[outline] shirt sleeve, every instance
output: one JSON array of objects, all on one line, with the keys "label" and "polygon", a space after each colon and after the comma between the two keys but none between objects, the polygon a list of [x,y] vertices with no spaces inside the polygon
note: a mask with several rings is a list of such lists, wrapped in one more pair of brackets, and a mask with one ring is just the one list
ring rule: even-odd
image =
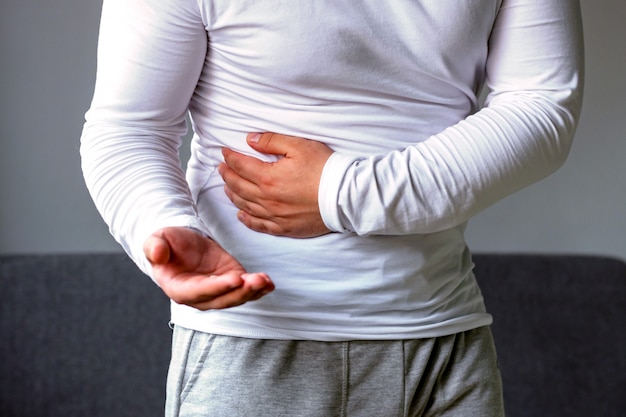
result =
[{"label": "shirt sleeve", "polygon": [[360,235],[375,234],[419,234],[432,233],[457,226],[493,203],[545,177],[562,165],[569,151],[581,109],[583,82],[583,45],[580,10],[578,0],[503,0],[492,31],[486,65],[486,85],[490,91],[482,110],[422,142],[385,155],[361,158],[335,153],[328,161],[323,171],[319,191],[320,212],[327,228],[339,232],[354,232]]},{"label": "shirt sleeve", "polygon": [[204,62],[207,46],[207,35],[195,0],[160,1],[156,0],[104,0],[99,37],[96,83],[93,101],[87,113],[81,140],[82,167],[86,184],[97,207],[109,227],[112,234],[144,272],[150,274],[150,267],[142,251],[143,241],[157,229],[168,226],[185,226],[206,233],[206,228],[198,216],[181,166],[178,151],[182,137],[186,132],[185,115]]}]

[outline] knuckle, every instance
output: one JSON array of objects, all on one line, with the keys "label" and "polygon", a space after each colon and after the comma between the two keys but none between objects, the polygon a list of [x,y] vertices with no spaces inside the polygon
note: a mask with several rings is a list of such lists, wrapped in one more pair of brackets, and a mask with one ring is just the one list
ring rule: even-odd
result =
[{"label": "knuckle", "polygon": [[263,189],[264,193],[271,193],[275,190],[275,186],[276,182],[272,176],[265,173],[262,173],[258,174],[257,179],[259,186]]},{"label": "knuckle", "polygon": [[268,212],[272,214],[275,219],[273,220],[278,220],[277,218],[281,216],[284,212],[284,205],[281,203],[276,201],[270,200],[265,203],[265,207]]}]

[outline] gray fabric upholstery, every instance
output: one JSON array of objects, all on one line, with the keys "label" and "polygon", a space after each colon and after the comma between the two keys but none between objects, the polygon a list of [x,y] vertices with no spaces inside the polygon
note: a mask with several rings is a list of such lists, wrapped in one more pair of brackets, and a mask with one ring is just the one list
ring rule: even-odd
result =
[{"label": "gray fabric upholstery", "polygon": [[17,417],[124,417],[161,416],[164,405],[164,376],[168,367],[171,330],[168,326],[169,302],[157,287],[123,255],[66,255],[62,256],[27,256],[3,257],[0,261],[0,417]]},{"label": "gray fabric upholstery", "polygon": [[[117,254],[0,256],[0,417],[69,417],[73,416],[106,417],[152,417],[162,415],[165,379],[169,358],[171,330],[167,327],[169,312],[168,301],[150,280],[139,272],[126,256]],[[476,271],[488,308],[496,316],[493,328],[505,385],[505,399],[508,417],[621,416],[626,408],[626,335],[624,331],[626,280],[626,263],[613,259],[577,256],[476,255]]]},{"label": "gray fabric upholstery", "polygon": [[624,416],[626,408],[626,335],[625,331],[626,303],[626,264],[618,260],[594,257],[572,256],[500,256],[476,256],[476,272],[488,309],[494,316],[493,330],[503,377],[507,410],[510,417],[524,416],[549,417],[595,416],[612,417]]}]

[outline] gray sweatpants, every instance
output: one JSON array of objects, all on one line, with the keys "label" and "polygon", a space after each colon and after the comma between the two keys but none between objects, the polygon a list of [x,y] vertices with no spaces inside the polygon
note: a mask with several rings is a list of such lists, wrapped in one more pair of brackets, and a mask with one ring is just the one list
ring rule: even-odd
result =
[{"label": "gray sweatpants", "polygon": [[445,416],[454,417],[504,417],[501,381],[490,329],[485,327],[450,336],[428,339],[389,341],[318,342],[245,339],[201,333],[176,326],[174,331],[172,360],[167,385],[166,417],[345,417]]}]

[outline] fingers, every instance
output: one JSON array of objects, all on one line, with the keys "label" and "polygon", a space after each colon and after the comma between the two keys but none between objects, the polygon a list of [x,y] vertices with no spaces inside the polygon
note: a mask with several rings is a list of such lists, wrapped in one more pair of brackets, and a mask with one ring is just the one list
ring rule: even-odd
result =
[{"label": "fingers", "polygon": [[239,221],[251,230],[262,233],[278,236],[291,236],[290,231],[274,221],[257,213],[246,207],[246,204],[242,204],[241,210],[239,211],[237,216]]},{"label": "fingers", "polygon": [[333,151],[327,145],[321,142],[300,137],[284,135],[276,133],[267,132],[265,133],[251,133],[247,135],[247,142],[250,147],[261,153],[281,156],[286,157],[290,157],[305,156],[303,157],[313,156],[316,154],[324,156],[324,161]]},{"label": "fingers", "polygon": [[[236,172],[240,177],[255,184],[258,177],[258,173],[272,165],[272,163],[264,162],[257,158],[239,153],[227,148],[223,148],[222,152],[225,162],[225,166],[229,168],[232,172]],[[223,169],[224,165],[223,163],[219,169]]]},{"label": "fingers", "polygon": [[267,275],[261,273],[240,275],[232,273],[216,276],[197,275],[193,276],[178,276],[161,283],[163,291],[176,303],[190,306],[200,310],[221,309],[237,306],[258,299],[274,290],[274,285]]},{"label": "fingers", "polygon": [[268,277],[264,274],[246,274],[242,276],[244,282],[242,286],[205,302],[196,303],[194,307],[201,310],[218,309],[223,309],[238,306],[250,301],[254,301],[259,299],[268,294],[274,290],[274,285]]},{"label": "fingers", "polygon": [[[251,133],[247,135],[247,143],[255,150],[263,154],[280,156],[284,157],[291,154],[296,154],[301,150],[305,149],[315,143],[307,139],[267,132],[268,133]],[[257,184],[263,179],[259,179],[259,174],[263,169],[273,165],[273,163],[264,162],[255,157],[244,155],[227,148],[223,148],[223,154],[226,165],[231,168],[243,178]]]},{"label": "fingers", "polygon": [[305,139],[288,136],[269,132],[264,133],[251,133],[247,135],[247,141],[250,146],[257,151],[266,154],[285,156],[292,148],[292,144],[296,141],[304,141]]},{"label": "fingers", "polygon": [[248,171],[245,167],[243,173],[238,171],[236,166],[232,168],[225,164],[220,164],[218,169],[220,174],[221,175],[228,190],[249,200],[254,200],[263,194],[258,184],[253,180],[244,177]]},{"label": "fingers", "polygon": [[[245,156],[229,150],[224,150],[224,154],[226,163],[220,164],[218,168],[220,174],[225,184],[224,189],[226,194],[236,207],[249,213],[259,217],[266,218],[270,218],[268,202],[278,202],[275,198],[275,193],[277,189],[274,185],[271,174],[269,170],[271,164],[261,162],[255,158]],[[272,209],[276,209],[278,205],[272,203]]]},{"label": "fingers", "polygon": [[257,217],[253,214],[240,210],[237,215],[239,221],[251,230],[258,232],[276,236],[282,236],[296,238],[309,238],[319,236],[330,233],[330,230],[326,226],[321,218],[314,216],[287,218],[276,217],[268,218]]},{"label": "fingers", "polygon": [[264,200],[254,197],[250,194],[239,191],[239,193],[233,191],[226,185],[224,189],[227,196],[234,205],[242,211],[238,215],[240,222],[245,219],[241,216],[248,215],[258,217],[258,218],[270,220],[275,217],[280,216],[279,203],[272,204],[273,212],[271,215],[263,204],[268,204]]}]

